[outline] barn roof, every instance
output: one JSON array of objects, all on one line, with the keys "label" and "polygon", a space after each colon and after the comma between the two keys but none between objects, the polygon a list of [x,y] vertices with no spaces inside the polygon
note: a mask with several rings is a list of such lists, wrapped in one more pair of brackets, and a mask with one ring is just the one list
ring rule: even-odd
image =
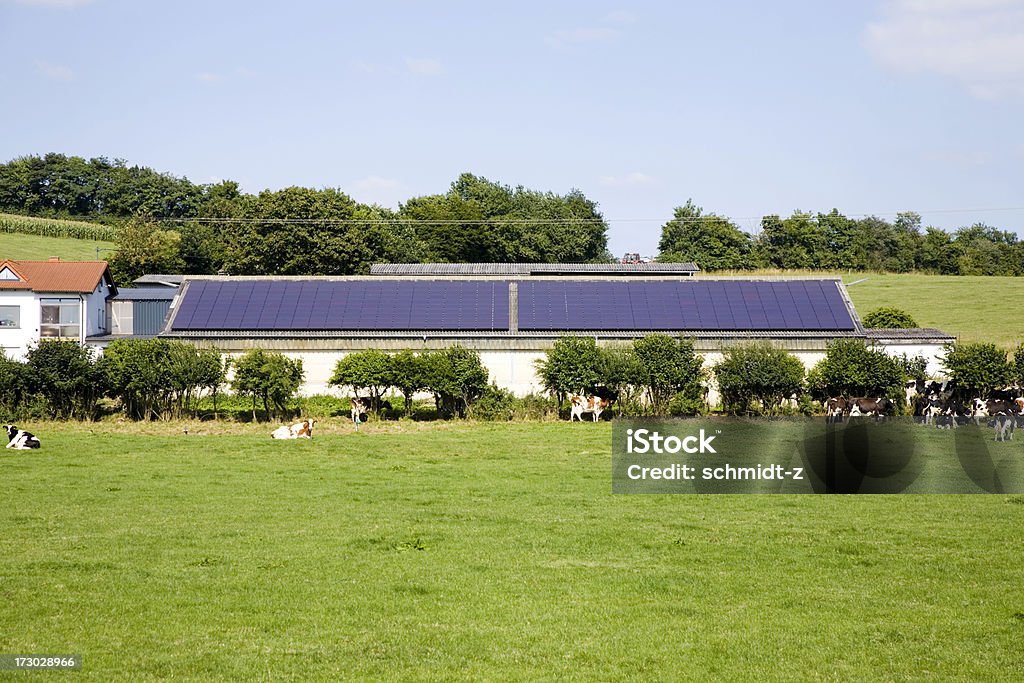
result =
[{"label": "barn roof", "polygon": [[44,261],[24,260],[4,260],[0,262],[0,289],[15,290],[28,290],[39,293],[92,293],[105,278],[112,292],[116,292],[106,261],[63,261],[57,258]]},{"label": "barn roof", "polygon": [[149,286],[151,287],[123,288],[119,289],[117,295],[112,299],[118,301],[171,301],[177,294],[177,288],[169,287]]},{"label": "barn roof", "polygon": [[303,336],[393,333],[396,337],[421,331],[502,335],[548,335],[570,332],[622,336],[658,331],[699,336],[739,337],[758,336],[864,336],[863,329],[839,279],[706,279],[590,280],[563,278],[530,280],[498,280],[471,278],[408,279],[362,278],[186,278],[165,333],[186,336],[261,335]]},{"label": "barn roof", "polygon": [[662,275],[690,275],[701,270],[695,263],[689,263],[641,263],[637,264],[605,263],[594,264],[584,263],[394,263],[371,265],[370,274],[376,276],[444,276],[448,275],[469,276],[507,276],[562,275],[574,276],[587,275],[643,276]]},{"label": "barn roof", "polygon": [[877,341],[919,341],[923,343],[947,343],[955,341],[954,336],[935,328],[868,328],[864,331],[870,339]]}]

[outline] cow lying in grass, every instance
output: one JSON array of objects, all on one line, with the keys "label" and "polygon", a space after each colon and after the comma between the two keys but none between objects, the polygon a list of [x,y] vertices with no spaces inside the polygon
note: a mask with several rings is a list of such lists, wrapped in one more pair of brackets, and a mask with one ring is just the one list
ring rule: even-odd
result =
[{"label": "cow lying in grass", "polygon": [[283,425],[272,432],[271,437],[275,439],[285,439],[312,438],[312,428],[316,424],[316,420],[307,420],[302,422],[291,425]]},{"label": "cow lying in grass", "polygon": [[20,429],[14,425],[5,425],[4,428],[6,430],[9,442],[5,448],[23,450],[36,449],[41,447],[41,443],[38,438],[29,432]]}]

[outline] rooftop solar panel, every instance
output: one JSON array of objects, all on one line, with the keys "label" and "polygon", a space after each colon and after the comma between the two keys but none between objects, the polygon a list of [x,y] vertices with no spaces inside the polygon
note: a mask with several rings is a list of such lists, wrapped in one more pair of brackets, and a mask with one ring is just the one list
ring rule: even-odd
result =
[{"label": "rooftop solar panel", "polygon": [[172,326],[173,330],[474,330],[507,330],[509,324],[508,283],[501,281],[399,281],[376,279],[370,281],[286,280],[191,280],[183,294]]},{"label": "rooftop solar panel", "polygon": [[[518,328],[525,331],[597,331],[601,330],[730,331],[855,330],[855,325],[848,305],[835,280],[785,280],[773,281],[727,280],[640,281],[524,280],[518,284]],[[484,280],[372,280],[193,280],[183,289],[172,330],[509,330],[509,282]]]},{"label": "rooftop solar panel", "polygon": [[519,284],[519,330],[633,330],[712,331],[853,330],[856,326],[835,282],[806,280],[770,281],[728,280],[643,281],[621,282],[611,281],[581,282],[543,280]]}]

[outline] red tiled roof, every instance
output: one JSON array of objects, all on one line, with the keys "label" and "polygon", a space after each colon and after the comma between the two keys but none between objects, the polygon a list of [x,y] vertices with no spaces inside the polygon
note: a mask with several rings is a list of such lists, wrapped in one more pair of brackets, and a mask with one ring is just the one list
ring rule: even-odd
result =
[{"label": "red tiled roof", "polygon": [[44,293],[92,293],[104,278],[113,289],[112,279],[105,261],[66,261],[52,260],[48,261],[4,260],[0,262],[0,271],[7,267],[18,276],[21,280],[0,280],[0,289],[9,290],[28,290]]}]

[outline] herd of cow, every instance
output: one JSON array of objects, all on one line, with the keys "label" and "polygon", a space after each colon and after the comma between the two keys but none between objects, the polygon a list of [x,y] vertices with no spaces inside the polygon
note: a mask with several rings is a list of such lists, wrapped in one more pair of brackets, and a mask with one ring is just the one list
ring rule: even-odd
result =
[{"label": "herd of cow", "polygon": [[[962,393],[949,386],[948,382],[928,381],[907,382],[906,388],[906,404],[913,407],[914,417],[922,424],[939,428],[951,429],[970,422],[979,425],[983,422],[994,429],[994,441],[1012,440],[1014,428],[1024,425],[1024,391],[1019,387],[1007,387],[989,392],[988,398],[965,398]],[[880,418],[894,414],[895,404],[887,398],[858,398],[832,397],[825,402],[827,420],[840,422],[852,417],[869,416]]]},{"label": "herd of cow", "polygon": [[[976,397],[966,400],[946,382],[917,381],[906,384],[906,402],[913,407],[913,414],[922,424],[949,429],[971,422],[981,425],[982,421],[994,429],[994,440],[1001,441],[1011,440],[1016,426],[1024,426],[1024,390],[1019,387],[1008,387],[990,392],[988,399]],[[827,399],[824,403],[827,422],[842,422],[851,418],[870,417],[881,419],[895,414],[896,405],[887,398],[848,398],[840,396]],[[570,397],[570,421],[583,421],[583,414],[589,414],[594,422],[599,421],[602,413],[610,407],[610,401],[599,396],[576,394]],[[41,444],[36,436],[13,425],[4,425],[8,438],[7,448],[23,450],[39,448]],[[270,434],[273,439],[311,438],[316,419],[308,419],[298,423],[280,426]],[[355,397],[350,400],[350,416],[356,428],[366,420],[371,407],[371,399]]]}]

